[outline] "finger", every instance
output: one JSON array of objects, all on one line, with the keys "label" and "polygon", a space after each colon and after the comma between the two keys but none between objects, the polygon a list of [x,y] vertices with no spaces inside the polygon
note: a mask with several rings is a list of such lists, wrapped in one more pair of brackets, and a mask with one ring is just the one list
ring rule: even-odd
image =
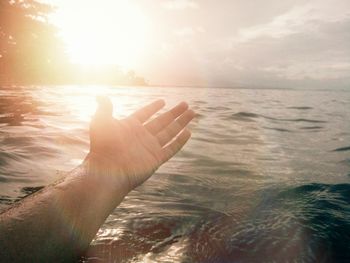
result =
[{"label": "finger", "polygon": [[113,105],[111,101],[108,97],[104,96],[98,96],[96,99],[98,104],[95,116],[98,117],[102,118],[102,117],[107,119],[108,118],[112,118],[113,112]]},{"label": "finger", "polygon": [[163,148],[163,160],[162,158],[163,163],[167,161],[171,158],[184,146],[191,136],[191,133],[186,127],[176,138],[175,140],[170,143],[170,144]]},{"label": "finger", "polygon": [[179,117],[164,129],[159,133],[156,136],[161,146],[163,146],[173,139],[190,121],[194,118],[195,114],[193,110],[189,109],[190,110],[187,110]]},{"label": "finger", "polygon": [[137,119],[142,123],[143,123],[148,120],[148,119],[162,108],[163,108],[165,104],[164,100],[156,100],[150,104],[138,110],[131,115],[133,117]]},{"label": "finger", "polygon": [[182,102],[180,103],[170,110],[164,113],[147,123],[145,126],[148,131],[153,134],[156,134],[166,127],[172,122],[185,111],[188,109],[188,105],[186,102]]}]

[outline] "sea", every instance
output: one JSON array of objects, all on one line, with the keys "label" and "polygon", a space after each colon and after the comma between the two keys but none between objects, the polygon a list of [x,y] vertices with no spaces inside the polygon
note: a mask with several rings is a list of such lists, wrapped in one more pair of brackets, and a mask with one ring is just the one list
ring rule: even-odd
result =
[{"label": "sea", "polygon": [[124,200],[113,212],[101,227],[81,262],[314,262],[350,262],[350,90],[271,89],[180,87],[74,86],[21,86],[0,88],[0,212],[17,201],[64,177],[66,173],[80,164],[89,150],[89,123],[96,108],[96,96],[102,94],[110,97],[114,105],[114,117],[123,118],[142,106],[156,99],[163,98],[167,104],[165,111],[181,101],[187,101],[197,115],[191,124],[192,138],[180,153],[164,165],[145,183],[128,194]]}]

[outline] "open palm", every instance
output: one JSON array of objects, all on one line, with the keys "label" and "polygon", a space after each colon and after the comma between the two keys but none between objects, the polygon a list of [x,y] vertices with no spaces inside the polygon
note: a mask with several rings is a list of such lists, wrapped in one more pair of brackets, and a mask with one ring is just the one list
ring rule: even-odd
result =
[{"label": "open palm", "polygon": [[150,120],[153,115],[166,105],[163,100],[158,100],[142,108],[124,119],[120,120],[113,118],[113,106],[108,98],[99,98],[99,105],[90,127],[90,153],[102,158],[108,162],[108,167],[112,166],[118,168],[118,173],[126,176],[131,190],[132,189],[147,180],[157,169],[162,164],[168,160],[180,150],[191,136],[190,132],[186,127],[189,122],[194,118],[195,114],[186,103],[182,102],[170,110]]}]

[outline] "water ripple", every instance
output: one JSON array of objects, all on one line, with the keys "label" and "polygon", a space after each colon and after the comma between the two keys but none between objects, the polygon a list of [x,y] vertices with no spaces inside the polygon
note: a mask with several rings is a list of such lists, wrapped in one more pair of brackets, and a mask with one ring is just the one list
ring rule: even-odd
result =
[{"label": "water ripple", "polygon": [[55,181],[81,162],[89,148],[88,123],[94,110],[91,106],[96,93],[106,92],[116,104],[117,116],[126,116],[140,105],[158,98],[165,98],[170,106],[185,98],[198,114],[191,126],[193,136],[185,148],[170,161],[161,167],[147,182],[130,193],[103,225],[82,262],[349,262],[350,226],[349,154],[350,128],[350,111],[345,102],[350,102],[350,92],[345,92],[242,89],[193,89],[145,87],[78,87],[74,86],[42,87],[0,88],[0,210],[5,209],[18,200]]}]

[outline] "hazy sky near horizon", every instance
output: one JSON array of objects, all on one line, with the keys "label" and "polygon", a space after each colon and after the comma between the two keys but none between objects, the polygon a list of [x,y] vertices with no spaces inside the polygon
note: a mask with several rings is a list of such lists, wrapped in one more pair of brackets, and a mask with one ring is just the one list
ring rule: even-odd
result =
[{"label": "hazy sky near horizon", "polygon": [[[83,39],[87,44],[90,36],[92,43],[98,38],[113,44],[108,48],[117,50],[114,58],[117,64],[119,55],[122,66],[132,67],[152,83],[156,84],[229,86],[234,85],[261,86],[268,87],[273,86],[328,87],[345,87],[350,85],[350,0],[270,0],[258,1],[236,0],[137,0],[121,1],[113,0],[65,1],[51,0],[52,3],[58,6],[55,22],[61,27],[63,38],[80,43],[67,35],[74,34],[74,24],[83,21],[80,27],[84,27],[84,19],[79,16],[84,15],[85,9],[93,9],[93,15],[87,16],[92,20],[85,23],[85,30],[91,33]],[[120,36],[111,41],[98,35],[98,28],[93,28],[93,20],[102,25],[104,20],[109,24],[106,28],[111,35]],[[118,5],[117,2],[128,2],[127,5]],[[91,46],[92,53],[97,51]],[[76,26],[75,30],[83,31]],[[126,61],[133,61],[129,65]]]}]

